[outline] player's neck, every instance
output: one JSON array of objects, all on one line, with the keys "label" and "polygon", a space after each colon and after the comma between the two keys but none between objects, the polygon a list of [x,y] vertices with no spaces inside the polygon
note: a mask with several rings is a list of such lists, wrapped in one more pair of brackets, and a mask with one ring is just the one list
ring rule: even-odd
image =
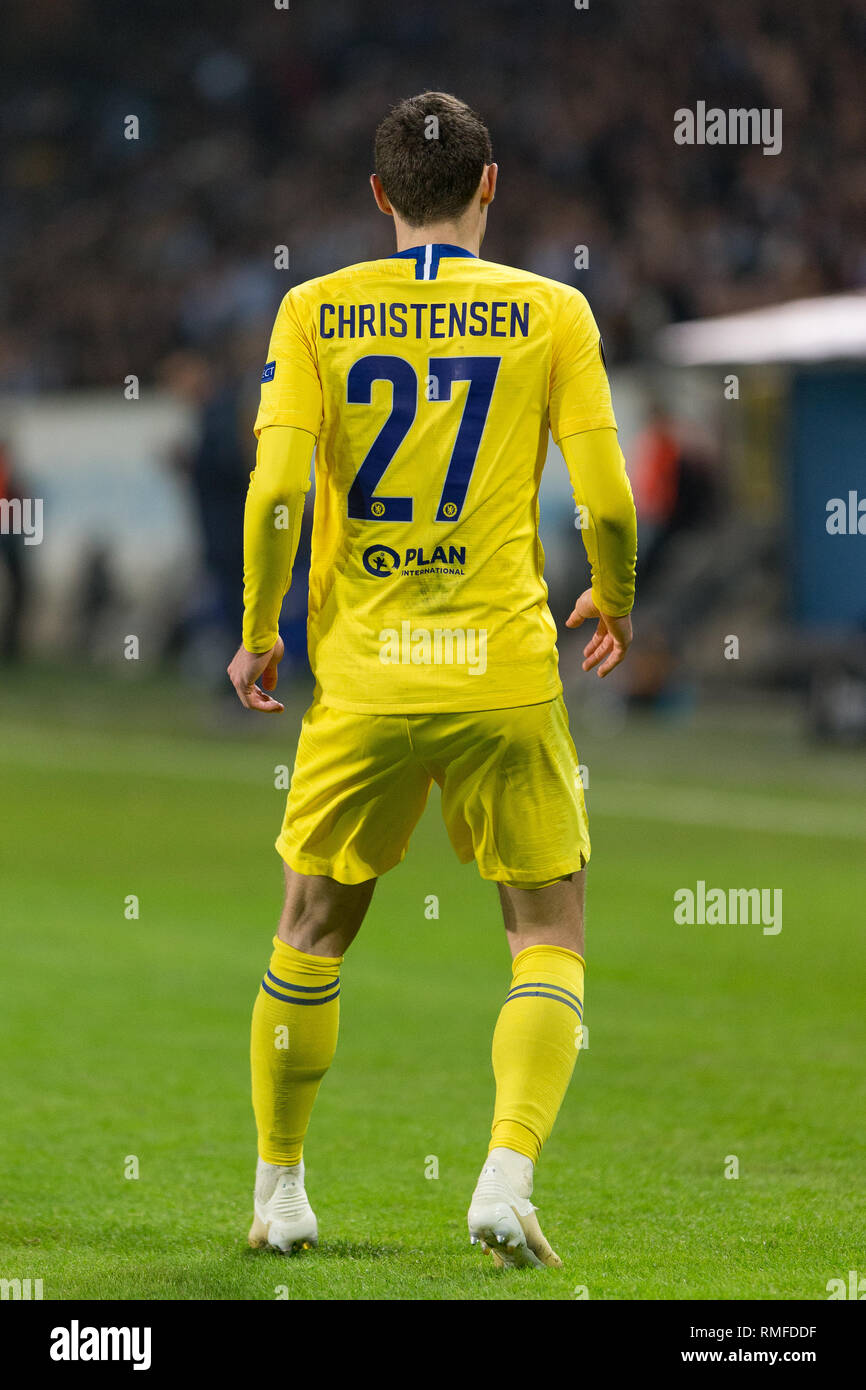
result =
[{"label": "player's neck", "polygon": [[410,227],[404,224],[395,225],[398,253],[417,246],[435,244],[456,246],[478,256],[480,249],[480,228],[471,229],[464,225],[446,222],[416,227]]}]

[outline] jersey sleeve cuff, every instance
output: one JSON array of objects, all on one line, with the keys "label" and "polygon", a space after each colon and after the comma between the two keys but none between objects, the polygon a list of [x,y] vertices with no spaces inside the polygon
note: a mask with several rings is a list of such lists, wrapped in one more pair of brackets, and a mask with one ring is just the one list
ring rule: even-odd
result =
[{"label": "jersey sleeve cuff", "polygon": [[296,411],[292,412],[288,411],[266,412],[260,411],[254,425],[254,435],[259,438],[263,430],[271,426],[281,426],[300,429],[310,434],[317,439],[321,428],[321,418],[315,418]]},{"label": "jersey sleeve cuff", "polygon": [[633,607],[633,596],[630,601],[621,596],[608,602],[596,587],[592,585],[591,592],[593,602],[600,612],[608,616],[619,618],[628,616],[631,612]]},{"label": "jersey sleeve cuff", "polygon": [[276,643],[279,634],[277,630],[272,633],[266,633],[262,635],[251,635],[245,628],[242,637],[242,642],[245,650],[254,655],[261,655],[271,650]]},{"label": "jersey sleeve cuff", "polygon": [[556,429],[550,429],[555,442],[559,447],[562,440],[570,436],[594,430],[610,428],[616,430],[617,426],[613,412],[609,412],[589,417],[573,417],[559,423]]}]

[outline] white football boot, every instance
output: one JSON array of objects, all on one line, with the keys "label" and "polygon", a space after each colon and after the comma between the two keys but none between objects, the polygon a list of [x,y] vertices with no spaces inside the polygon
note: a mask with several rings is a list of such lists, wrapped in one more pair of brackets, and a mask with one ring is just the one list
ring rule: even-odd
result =
[{"label": "white football boot", "polygon": [[480,1243],[484,1254],[492,1253],[496,1267],[546,1266],[556,1268],[561,1267],[562,1262],[552,1249],[541,1231],[531,1199],[534,1166],[530,1158],[501,1146],[489,1152],[473,1194],[468,1214],[470,1240],[472,1244]]},{"label": "white football boot", "polygon": [[252,1247],[268,1246],[286,1254],[293,1254],[315,1247],[318,1242],[317,1220],[308,1200],[304,1186],[304,1160],[294,1166],[276,1166],[258,1158],[254,1200],[254,1219],[247,1238]]}]

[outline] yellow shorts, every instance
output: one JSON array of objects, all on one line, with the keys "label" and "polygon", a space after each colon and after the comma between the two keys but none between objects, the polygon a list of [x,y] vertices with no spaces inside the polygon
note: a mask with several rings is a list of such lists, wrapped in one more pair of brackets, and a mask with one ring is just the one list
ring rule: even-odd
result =
[{"label": "yellow shorts", "polygon": [[441,787],[443,815],[450,839],[461,863],[475,858],[482,878],[536,886],[580,870],[590,857],[590,846],[582,783],[562,696],[550,702],[495,710],[407,715],[351,713],[314,703],[304,717],[284,820],[276,848],[289,866],[304,874],[326,875],[348,885],[379,876],[403,860],[412,831],[422,814],[433,780]]}]

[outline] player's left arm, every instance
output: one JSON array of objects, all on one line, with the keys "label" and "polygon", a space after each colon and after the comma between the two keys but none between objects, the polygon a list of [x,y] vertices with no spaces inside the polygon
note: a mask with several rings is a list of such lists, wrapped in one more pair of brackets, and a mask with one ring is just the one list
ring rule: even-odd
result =
[{"label": "player's left arm", "polygon": [[584,651],[583,669],[588,671],[598,666],[598,676],[605,676],[623,660],[632,640],[631,612],[634,600],[636,557],[636,518],[633,497],[616,431],[613,427],[583,431],[560,440],[581,522],[581,534],[592,571],[592,587],[581,595],[565,625],[573,629],[589,618],[598,618],[598,628]]},{"label": "player's left arm", "polygon": [[584,650],[583,670],[598,668],[598,676],[605,676],[623,660],[632,640],[630,612],[633,604],[636,550],[636,523],[633,499],[618,439],[600,332],[585,298],[578,290],[559,287],[552,324],[552,345],[549,390],[550,429],[566,460],[582,522],[581,533],[592,568],[592,587],[579,597],[566,625],[575,628],[588,618],[598,618],[597,630]]},{"label": "player's left arm", "polygon": [[[256,467],[250,478],[244,517],[244,611],[242,643],[228,668],[228,674],[244,707],[264,712],[282,712],[284,706],[269,694],[277,685],[277,668],[284,651],[278,625],[282,602],[289,588],[298,544],[306,494],[310,486],[310,465],[316,437],[304,429],[273,424],[262,429],[259,439]],[[261,689],[256,683],[261,676]]]}]

